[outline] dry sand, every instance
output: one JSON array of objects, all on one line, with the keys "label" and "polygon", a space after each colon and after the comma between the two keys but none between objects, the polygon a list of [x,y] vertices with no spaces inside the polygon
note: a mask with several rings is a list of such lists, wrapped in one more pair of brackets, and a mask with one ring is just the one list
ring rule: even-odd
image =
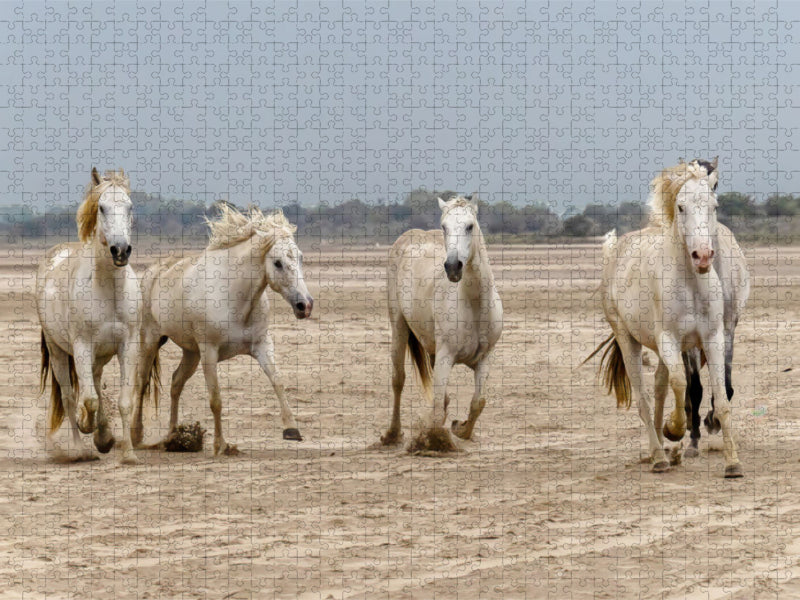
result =
[{"label": "dry sand", "polygon": [[[140,450],[141,466],[118,466],[115,451],[91,463],[53,464],[43,453],[44,396],[38,397],[39,330],[32,303],[33,275],[42,247],[0,248],[0,325],[3,329],[0,380],[0,596],[14,598],[247,598],[800,598],[800,498],[794,477],[800,469],[800,409],[797,398],[800,306],[800,248],[747,248],[754,286],[749,306],[738,328],[734,376],[735,424],[745,478],[724,481],[720,436],[702,437],[701,456],[656,476],[641,459],[647,455],[645,435],[636,411],[618,411],[594,380],[594,366],[577,367],[608,331],[598,304],[599,246],[493,247],[492,259],[505,309],[505,327],[490,376],[489,401],[466,452],[438,459],[370,449],[388,423],[391,391],[384,277],[386,248],[305,249],[308,284],[317,301],[311,321],[297,322],[284,301],[272,294],[277,355],[305,441],[284,442],[274,392],[254,360],[242,357],[220,364],[225,435],[243,451],[239,457],[212,457],[210,434],[202,454],[172,454]],[[184,390],[180,420],[213,425],[202,378],[198,372]],[[456,367],[449,417],[465,417],[471,392],[471,371]],[[418,388],[409,375],[403,410],[406,439],[423,408]],[[116,367],[108,368],[104,377],[118,438]],[[166,400],[148,426],[147,441],[158,440],[168,420]],[[179,361],[179,351],[171,342],[162,351],[165,382]],[[138,249],[137,268],[153,259]]]}]

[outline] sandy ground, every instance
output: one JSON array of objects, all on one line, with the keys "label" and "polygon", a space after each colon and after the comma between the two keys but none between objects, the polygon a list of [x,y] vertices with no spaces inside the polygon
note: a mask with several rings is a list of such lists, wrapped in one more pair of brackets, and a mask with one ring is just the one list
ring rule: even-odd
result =
[{"label": "sandy ground", "polygon": [[[277,354],[305,442],[284,442],[274,393],[253,359],[241,357],[220,365],[226,436],[244,452],[238,457],[213,458],[210,435],[201,455],[140,451],[141,466],[118,466],[115,451],[95,462],[65,465],[49,462],[43,452],[44,397],[38,397],[39,331],[32,305],[34,266],[43,251],[34,245],[0,249],[0,326],[2,330],[0,388],[0,597],[107,598],[746,598],[800,598],[800,415],[797,397],[800,307],[800,248],[747,248],[754,285],[749,307],[737,330],[735,424],[746,478],[724,481],[720,436],[702,437],[701,456],[658,476],[640,461],[647,454],[645,435],[636,411],[618,411],[594,380],[594,366],[577,367],[608,330],[593,292],[598,282],[598,246],[493,247],[492,258],[507,317],[490,378],[489,403],[465,452],[440,459],[369,449],[389,422],[390,383],[384,274],[386,248],[330,249],[306,248],[307,281],[317,301],[312,320],[297,322],[284,302],[273,295]],[[201,374],[195,374],[184,392],[180,419],[213,427]],[[471,371],[456,367],[450,415],[464,418],[471,393]],[[406,431],[423,408],[417,386],[409,376],[403,414]],[[148,426],[147,439],[156,442],[167,422],[166,401]],[[162,351],[166,382],[180,357],[171,342]],[[115,367],[104,376],[117,430]],[[153,258],[140,250],[135,262],[140,268]]]}]

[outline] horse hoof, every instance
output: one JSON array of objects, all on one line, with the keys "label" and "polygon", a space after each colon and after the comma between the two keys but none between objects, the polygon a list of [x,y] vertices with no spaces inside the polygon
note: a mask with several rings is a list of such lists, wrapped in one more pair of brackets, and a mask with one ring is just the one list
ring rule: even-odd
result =
[{"label": "horse hoof", "polygon": [[236,456],[240,454],[240,452],[237,447],[237,446],[229,444],[226,444],[226,446],[224,450],[223,449],[223,454],[227,456]]},{"label": "horse hoof", "polygon": [[738,464],[730,465],[726,466],[725,471],[725,479],[739,478],[743,477],[743,471],[741,467],[741,464],[737,463]]},{"label": "horse hoof", "polygon": [[659,461],[654,463],[652,469],[652,473],[662,473],[668,471],[670,467],[669,461]]},{"label": "horse hoof", "polygon": [[403,443],[404,435],[402,431],[393,432],[389,431],[380,437],[380,443],[385,446],[392,446],[397,445]]},{"label": "horse hoof", "polygon": [[662,429],[663,435],[669,440],[673,442],[677,442],[681,440],[684,436],[685,430],[678,434],[672,432],[669,428],[668,423],[665,423]]},{"label": "horse hoof", "polygon": [[467,440],[471,438],[471,431],[469,435],[465,432],[464,427],[464,421],[454,420],[451,425],[451,429],[454,434],[460,438]]},{"label": "horse hoof", "polygon": [[288,428],[283,430],[283,439],[288,440],[298,441],[302,441],[303,439],[298,429],[296,428]]},{"label": "horse hoof", "polygon": [[96,430],[96,424],[94,414],[90,414],[82,404],[80,407],[80,412],[77,419],[77,426],[80,432],[84,434],[91,434]]},{"label": "horse hoof", "polygon": [[691,447],[691,446],[685,450],[684,455],[685,458],[695,458],[699,456],[699,450],[695,447]]},{"label": "horse hoof", "polygon": [[139,460],[133,452],[131,452],[123,455],[122,459],[120,461],[121,464],[128,465],[136,465],[141,464]]},{"label": "horse hoof", "polygon": [[113,435],[110,435],[106,442],[102,442],[95,439],[94,442],[95,447],[100,453],[104,454],[108,453],[114,445],[116,441]]}]

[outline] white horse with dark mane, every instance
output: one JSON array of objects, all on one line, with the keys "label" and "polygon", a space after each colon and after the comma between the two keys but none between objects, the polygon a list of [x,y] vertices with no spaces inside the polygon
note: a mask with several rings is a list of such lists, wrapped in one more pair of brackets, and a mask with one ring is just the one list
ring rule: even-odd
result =
[{"label": "white horse with dark mane", "polygon": [[454,447],[444,426],[449,399],[446,389],[449,375],[454,364],[464,364],[474,370],[474,391],[467,420],[452,422],[452,431],[461,438],[470,439],[474,426],[485,405],[484,393],[491,353],[502,332],[502,306],[489,262],[487,251],[477,219],[477,206],[466,197],[456,197],[447,202],[438,199],[442,211],[441,230],[424,231],[416,229],[408,231],[398,238],[389,252],[388,289],[389,315],[392,331],[391,355],[393,368],[392,384],[394,395],[393,411],[389,428],[380,440],[386,445],[399,443],[402,439],[399,411],[405,376],[405,354],[407,348],[419,373],[424,393],[433,406],[431,416],[415,447],[452,451]]},{"label": "white horse with dark mane", "polygon": [[[214,454],[237,454],[237,447],[224,440],[221,422],[221,399],[217,373],[217,363],[239,355],[248,355],[255,358],[272,383],[280,405],[284,439],[301,441],[302,437],[285,396],[284,387],[274,360],[274,344],[269,329],[269,300],[265,290],[268,286],[281,295],[293,309],[296,318],[303,319],[310,316],[314,304],[303,278],[302,254],[294,240],[295,228],[279,211],[265,216],[256,208],[245,215],[224,204],[219,219],[208,222],[211,235],[207,248],[198,255],[175,261],[162,262],[150,267],[141,279],[144,298],[140,370],[136,387],[137,406],[134,415],[133,440],[138,446],[143,438],[142,403],[152,379],[157,379],[159,347],[169,339],[183,349],[182,361],[172,376],[170,422],[166,442],[176,430],[180,395],[186,382],[201,363],[210,399],[215,428]],[[157,397],[157,382],[153,390]]]},{"label": "white horse with dark mane", "polygon": [[[682,352],[701,349],[707,360],[713,392],[718,404],[714,412],[723,434],[726,477],[741,477],[742,471],[734,441],[731,411],[725,388],[725,350],[724,295],[720,278],[712,267],[717,237],[715,185],[718,177],[694,161],[667,169],[651,182],[651,227],[617,238],[612,231],[603,246],[604,264],[601,287],[603,309],[614,333],[595,352],[607,345],[603,358],[604,379],[610,391],[615,391],[618,406],[630,406],[632,398],[638,403],[640,417],[646,427],[654,473],[669,469],[661,427],[667,383],[675,395],[675,408],[663,428],[663,435],[672,440],[681,440],[686,430],[685,396],[687,384]],[[657,376],[655,410],[642,382],[642,346],[655,351],[660,360]]]},{"label": "white horse with dark mane", "polygon": [[94,446],[102,453],[108,452],[115,442],[101,399],[101,382],[103,367],[117,355],[121,376],[121,393],[119,405],[123,431],[121,461],[127,463],[137,462],[131,443],[130,428],[131,402],[138,349],[141,298],[136,276],[128,261],[131,254],[132,210],[129,183],[123,172],[107,172],[102,178],[94,168],[86,195],[76,214],[80,243],[64,243],[49,249],[38,271],[36,287],[36,306],[42,330],[41,391],[51,373],[51,396],[48,440],[62,453],[50,436],[61,426],[65,412],[72,429],[72,445],[64,453],[70,459],[92,459],[94,455],[91,449],[85,448],[78,432],[94,433]]}]

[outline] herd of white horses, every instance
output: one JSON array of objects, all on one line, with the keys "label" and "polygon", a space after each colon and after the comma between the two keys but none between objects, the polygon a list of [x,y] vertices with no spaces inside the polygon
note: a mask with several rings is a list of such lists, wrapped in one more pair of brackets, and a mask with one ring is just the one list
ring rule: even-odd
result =
[{"label": "herd of white horses", "polygon": [[[132,248],[132,207],[129,181],[123,171],[100,174],[93,168],[89,187],[77,214],[79,242],[56,245],[47,252],[37,274],[36,301],[41,327],[41,389],[51,382],[47,447],[57,457],[78,460],[97,458],[80,434],[93,434],[94,448],[105,454],[116,444],[101,398],[102,368],[116,355],[120,366],[121,462],[137,463],[136,449],[143,447],[143,399],[159,395],[159,349],[170,339],[184,351],[171,380],[169,437],[176,432],[179,400],[186,381],[202,366],[214,420],[214,454],[236,454],[238,449],[223,436],[217,363],[242,354],[255,358],[271,382],[280,403],[284,439],[302,441],[276,365],[269,321],[268,286],[285,299],[298,319],[310,317],[314,302],[304,282],[302,254],[294,239],[295,227],[279,212],[264,214],[255,208],[244,214],[224,205],[217,219],[208,222],[211,240],[201,254],[154,264],[139,278],[129,264]],[[602,305],[612,333],[588,358],[604,349],[601,364],[604,382],[622,407],[636,402],[647,433],[654,473],[669,469],[664,438],[681,441],[690,422],[692,440],[684,455],[697,457],[702,393],[699,372],[707,364],[712,390],[712,407],[704,421],[710,432],[722,429],[726,477],[742,477],[734,436],[730,403],[734,329],[749,295],[749,277],[743,255],[731,231],[716,221],[717,161],[697,160],[666,169],[651,182],[649,226],[618,238],[612,231],[603,244]],[[389,251],[388,284],[393,400],[390,424],[380,441],[386,445],[401,444],[400,402],[405,380],[405,354],[410,353],[431,410],[412,447],[442,451],[456,449],[449,432],[468,440],[485,405],[485,389],[491,354],[502,333],[503,311],[477,217],[478,211],[470,197],[459,196],[440,202],[441,230],[411,230],[400,236]],[[475,387],[467,419],[445,426],[448,405],[447,382],[453,365],[462,363],[474,370]],[[643,381],[642,347],[658,355],[653,403]],[[71,432],[65,448],[54,439],[66,413]],[[676,406],[662,428],[664,403],[669,387],[673,391]]]}]

